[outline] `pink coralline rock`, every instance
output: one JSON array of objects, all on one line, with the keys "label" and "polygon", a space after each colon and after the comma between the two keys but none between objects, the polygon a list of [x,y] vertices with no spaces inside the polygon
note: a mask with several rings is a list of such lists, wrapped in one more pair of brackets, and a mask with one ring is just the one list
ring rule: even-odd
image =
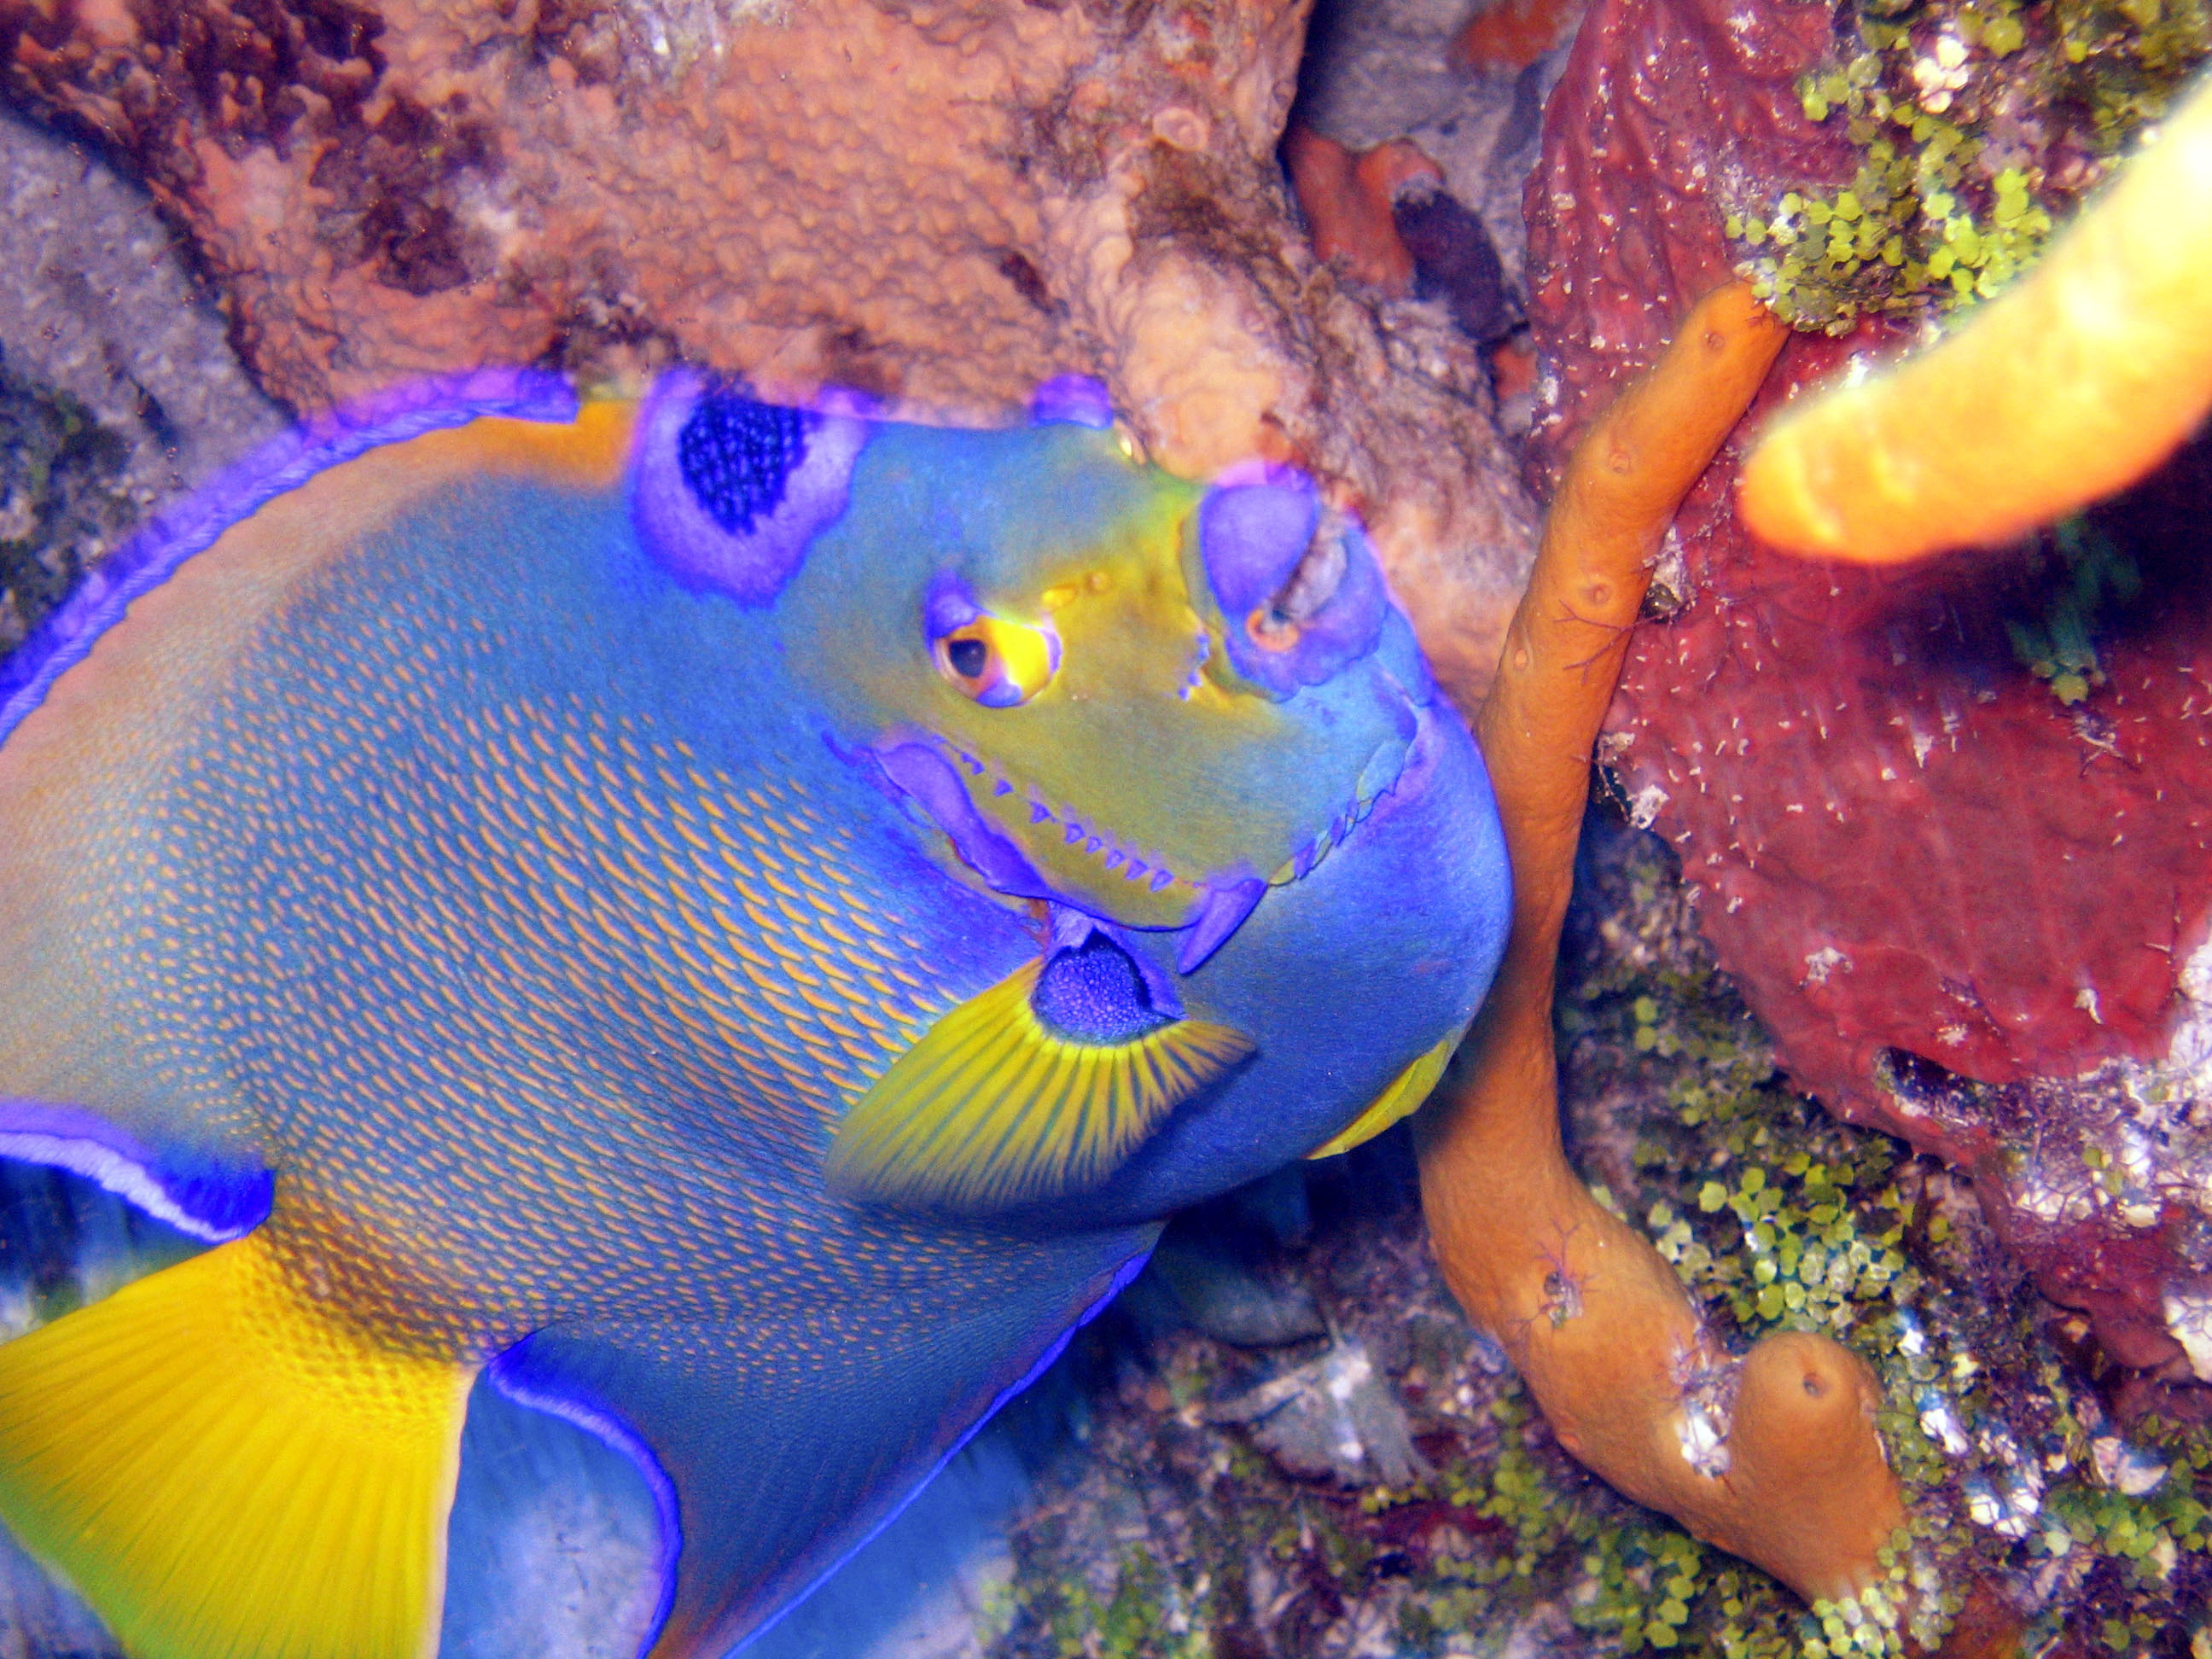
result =
[{"label": "pink coralline rock", "polygon": [[768,396],[805,397],[828,382],[859,389],[909,418],[981,423],[1017,419],[1036,384],[1066,371],[1102,375],[1137,436],[1164,465],[1200,477],[1255,453],[1305,464],[1365,514],[1449,680],[1471,696],[1485,682],[1532,545],[1534,516],[1493,432],[1480,361],[1442,325],[1385,331],[1310,255],[1274,163],[1304,31],[1300,0],[108,0],[55,8],[0,0],[0,60],[10,102],[100,145],[149,185],[224,295],[242,354],[268,389],[304,411],[413,375],[485,362],[551,362],[617,380],[672,355],[744,374]]},{"label": "pink coralline rock", "polygon": [[[2178,1363],[2161,1295],[2175,1267],[2202,1272],[2200,1170],[2184,1167],[2187,1083],[2143,1078],[2142,1062],[2164,1062],[2187,1004],[2177,986],[2212,912],[2212,611],[2201,560],[2155,553],[2183,538],[2149,533],[2140,544],[2146,599],[2098,652],[2105,683],[2069,708],[2019,661],[2005,622],[2039,616],[2038,583],[2016,554],[1962,554],[1904,572],[1849,570],[1785,558],[1748,536],[1731,505],[1741,451],[1727,449],[1676,520],[1680,560],[1660,571],[1680,607],[1638,635],[1602,744],[1636,811],[1678,849],[1717,955],[1776,1036],[1783,1065],[1848,1118],[1883,1127],[1972,1170],[1990,1216],[2055,1298],[2092,1312],[2109,1351],[2131,1365]],[[1795,82],[1832,50],[1829,8],[1727,0],[1596,0],[1548,112],[1543,163],[1528,187],[1533,325],[1545,368],[1534,466],[1540,485],[1618,384],[1646,362],[1692,300],[1729,272],[1724,214],[1795,188],[1832,189],[1853,173],[1841,121],[1809,122]],[[1850,337],[1793,339],[1747,428],[1785,396],[1897,338],[1868,325]],[[2121,512],[2143,525],[2212,498],[2212,469],[2201,446]],[[2130,1133],[2160,1140],[2130,1184],[2108,1176]]]}]

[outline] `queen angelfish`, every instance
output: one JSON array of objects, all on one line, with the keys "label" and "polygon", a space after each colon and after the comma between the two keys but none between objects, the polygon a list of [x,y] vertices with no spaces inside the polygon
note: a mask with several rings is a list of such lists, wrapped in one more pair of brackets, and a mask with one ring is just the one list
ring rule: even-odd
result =
[{"label": "queen angelfish", "polygon": [[9,665],[0,703],[0,1156],[73,1170],[205,1243],[202,1250],[0,1346],[0,1520],[149,1659],[404,1659],[435,1651],[443,1597],[469,1581],[465,1422],[482,1412],[542,1413],[631,1459],[658,1504],[661,1594],[653,1654],[719,1655],[835,1568],[1132,1275],[1171,1211],[1365,1133],[1417,1104],[1474,1015],[1501,949],[1509,896],[1500,830],[1478,750],[1433,684],[1359,526],[1294,471],[1252,465],[1202,486],[1146,467],[1088,416],[978,434],[769,406],[685,371],[638,404],[584,404],[547,378],[483,374],[321,423],[155,526]]}]

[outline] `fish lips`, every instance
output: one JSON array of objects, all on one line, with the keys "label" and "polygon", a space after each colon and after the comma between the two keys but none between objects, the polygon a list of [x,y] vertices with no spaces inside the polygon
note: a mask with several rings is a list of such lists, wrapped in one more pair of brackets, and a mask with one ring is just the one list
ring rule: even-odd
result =
[{"label": "fish lips", "polygon": [[[1178,933],[1175,969],[1180,975],[1194,975],[1243,927],[1272,889],[1302,880],[1334,851],[1346,847],[1382,799],[1425,787],[1436,715],[1430,707],[1408,702],[1410,736],[1380,746],[1359,775],[1352,799],[1316,835],[1267,876],[1243,862],[1189,878],[1139,859],[1044,806],[1030,805],[1033,825],[1063,825],[1059,847],[1085,847],[1097,866],[1096,887],[1056,880],[1040,866],[1021,838],[978,802],[977,785],[1002,799],[1013,794],[981,760],[933,732],[912,728],[892,733],[865,750],[882,786],[941,833],[961,863],[992,890],[1013,898],[1039,901],[1139,931]],[[1163,920],[1159,900],[1180,887],[1184,896]],[[1116,904],[1116,890],[1142,890],[1142,902]]]}]

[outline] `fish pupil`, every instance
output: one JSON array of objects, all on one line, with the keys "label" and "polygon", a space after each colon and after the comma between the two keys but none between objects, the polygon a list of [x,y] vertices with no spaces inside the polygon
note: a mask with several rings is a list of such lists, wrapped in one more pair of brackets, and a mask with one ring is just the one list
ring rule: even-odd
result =
[{"label": "fish pupil", "polygon": [[790,475],[804,458],[806,425],[801,411],[763,404],[719,389],[703,395],[682,428],[678,439],[678,458],[682,477],[702,508],[728,534],[741,534],[782,502]]},{"label": "fish pupil", "polygon": [[972,638],[951,641],[947,647],[947,657],[953,672],[963,678],[974,679],[981,676],[987,664],[988,650],[982,641]]},{"label": "fish pupil", "polygon": [[1173,1021],[1155,1009],[1147,987],[1133,960],[1103,932],[1093,931],[1080,945],[1057,950],[1049,957],[1030,996],[1032,1012],[1053,1031],[1073,1042],[1110,1046],[1132,1042]]}]

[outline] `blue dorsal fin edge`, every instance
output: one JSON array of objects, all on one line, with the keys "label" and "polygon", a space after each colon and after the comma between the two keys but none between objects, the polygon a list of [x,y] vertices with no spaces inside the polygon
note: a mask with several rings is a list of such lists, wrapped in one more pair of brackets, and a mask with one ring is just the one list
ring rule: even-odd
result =
[{"label": "blue dorsal fin edge", "polygon": [[566,378],[541,370],[493,368],[411,382],[316,416],[264,446],[155,515],[103,563],[0,666],[0,744],[41,703],[57,680],[82,659],[135,600],[158,586],[185,562],[272,499],[298,488],[319,472],[369,451],[489,416],[556,423],[574,420],[580,402]]},{"label": "blue dorsal fin edge", "polygon": [[198,1159],[198,1168],[181,1167],[175,1159],[94,1113],[64,1105],[13,1097],[0,1097],[0,1158],[65,1170],[94,1183],[162,1223],[204,1243],[221,1243],[243,1237],[258,1226],[270,1212],[273,1199],[273,1175],[266,1170]]}]

